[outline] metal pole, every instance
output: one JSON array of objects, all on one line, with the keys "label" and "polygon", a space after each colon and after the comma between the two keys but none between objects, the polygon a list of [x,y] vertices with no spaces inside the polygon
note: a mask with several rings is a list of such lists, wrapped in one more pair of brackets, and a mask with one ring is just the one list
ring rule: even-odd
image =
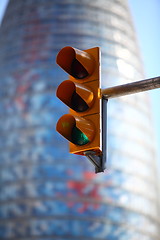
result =
[{"label": "metal pole", "polygon": [[108,99],[106,99],[102,98],[102,169],[105,169],[106,168],[107,156],[107,105]]},{"label": "metal pole", "polygon": [[84,152],[84,155],[93,163],[95,167],[95,173],[104,172],[105,168],[106,168],[107,154],[107,102],[109,101],[103,98],[102,99],[102,154],[100,155],[96,155],[94,151],[88,151]]},{"label": "metal pole", "polygon": [[102,98],[106,99],[123,96],[125,95],[132,94],[145,91],[154,89],[159,88],[160,88],[160,77],[154,77],[156,78],[147,79],[139,81],[126,84],[118,86],[116,86],[104,89],[101,90]]}]

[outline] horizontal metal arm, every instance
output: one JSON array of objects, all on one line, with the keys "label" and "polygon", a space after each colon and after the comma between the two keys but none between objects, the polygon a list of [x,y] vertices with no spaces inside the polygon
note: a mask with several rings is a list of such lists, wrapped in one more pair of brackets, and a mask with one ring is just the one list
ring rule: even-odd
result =
[{"label": "horizontal metal arm", "polygon": [[106,99],[123,96],[126,95],[132,94],[145,91],[154,89],[159,88],[160,88],[160,77],[154,77],[156,78],[152,78],[139,81],[126,84],[112,87],[104,89],[101,90],[102,98]]}]

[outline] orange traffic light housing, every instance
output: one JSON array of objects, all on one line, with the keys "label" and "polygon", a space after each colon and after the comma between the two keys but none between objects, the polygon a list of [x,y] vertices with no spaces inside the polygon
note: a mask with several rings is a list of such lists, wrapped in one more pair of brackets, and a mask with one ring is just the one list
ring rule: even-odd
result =
[{"label": "orange traffic light housing", "polygon": [[100,83],[100,51],[98,47],[89,49],[82,51],[78,49],[70,47],[65,47],[60,50],[57,56],[56,62],[61,68],[69,74],[69,80],[66,80],[59,85],[57,89],[57,97],[64,103],[69,107],[69,113],[62,116],[57,123],[56,130],[64,137],[69,141],[70,149],[70,153],[82,155],[86,155],[86,152],[91,151],[96,155],[102,155],[102,144],[101,121],[101,106]]}]

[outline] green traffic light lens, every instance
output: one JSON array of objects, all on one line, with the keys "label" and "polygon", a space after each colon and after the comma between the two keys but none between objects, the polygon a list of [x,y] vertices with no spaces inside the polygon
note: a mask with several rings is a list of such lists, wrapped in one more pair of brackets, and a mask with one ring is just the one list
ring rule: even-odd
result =
[{"label": "green traffic light lens", "polygon": [[77,145],[81,146],[86,144],[89,143],[89,140],[87,136],[75,126],[74,126],[72,130],[72,135],[71,133],[72,137],[72,142]]}]

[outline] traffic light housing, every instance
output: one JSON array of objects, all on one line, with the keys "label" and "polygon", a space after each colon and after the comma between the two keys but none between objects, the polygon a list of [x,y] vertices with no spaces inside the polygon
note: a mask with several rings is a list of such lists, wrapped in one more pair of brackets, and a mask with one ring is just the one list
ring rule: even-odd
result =
[{"label": "traffic light housing", "polygon": [[56,61],[59,66],[65,71],[69,74],[69,80],[65,80],[58,86],[57,91],[57,97],[64,103],[69,107],[69,114],[65,114],[58,120],[56,129],[59,133],[69,141],[70,149],[70,153],[82,155],[86,155],[86,151],[90,151],[96,155],[102,155],[102,144],[101,121],[101,106],[100,83],[100,51],[98,47],[89,49],[82,51],[78,49],[68,46],[61,49],[58,54]]}]

